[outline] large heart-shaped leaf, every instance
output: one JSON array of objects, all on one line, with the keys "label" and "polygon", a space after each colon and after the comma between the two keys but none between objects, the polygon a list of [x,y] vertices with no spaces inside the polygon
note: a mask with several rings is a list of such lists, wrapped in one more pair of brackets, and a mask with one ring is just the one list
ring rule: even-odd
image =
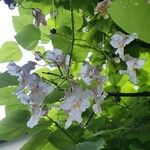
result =
[{"label": "large heart-shaped leaf", "polygon": [[138,35],[138,37],[139,39],[148,43],[150,43],[150,8],[150,4],[147,3],[143,0],[115,0],[111,5],[109,9],[109,13],[114,22],[120,27],[127,32],[130,33],[136,32]]}]

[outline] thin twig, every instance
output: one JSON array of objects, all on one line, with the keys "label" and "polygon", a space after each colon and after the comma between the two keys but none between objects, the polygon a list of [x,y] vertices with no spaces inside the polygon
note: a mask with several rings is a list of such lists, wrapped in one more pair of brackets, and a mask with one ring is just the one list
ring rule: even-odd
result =
[{"label": "thin twig", "polygon": [[73,7],[72,0],[70,0],[70,4],[71,18],[71,26],[72,30],[71,34],[72,32],[71,37],[71,42],[70,53],[69,66],[68,72],[67,75],[68,76],[70,72],[72,59],[73,55],[74,45],[75,38],[74,29],[74,20]]},{"label": "thin twig", "polygon": [[141,97],[150,96],[150,92],[144,91],[146,92],[132,93],[108,93],[108,96],[119,97]]},{"label": "thin twig", "polygon": [[84,125],[83,125],[82,129],[85,130],[91,120],[94,115],[94,113],[93,111]]},{"label": "thin twig", "polygon": [[49,72],[42,72],[43,74],[54,75],[52,76],[61,77],[59,78],[63,77],[61,75]]},{"label": "thin twig", "polygon": [[60,66],[57,65],[57,67],[61,75],[62,78],[64,76],[60,67]]},{"label": "thin twig", "polygon": [[53,122],[63,133],[67,136],[76,144],[77,143],[75,139],[68,133],[67,133],[65,129],[61,127],[58,123],[48,116],[46,116],[49,120]]}]

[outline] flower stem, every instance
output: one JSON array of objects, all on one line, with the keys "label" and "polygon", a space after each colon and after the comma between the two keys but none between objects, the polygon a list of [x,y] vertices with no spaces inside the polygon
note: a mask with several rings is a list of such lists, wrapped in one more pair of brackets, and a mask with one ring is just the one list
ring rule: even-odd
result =
[{"label": "flower stem", "polygon": [[55,124],[63,133],[67,136],[76,144],[77,143],[75,139],[68,133],[67,134],[66,130],[61,127],[58,123],[48,116],[46,116],[49,120]]},{"label": "flower stem", "polygon": [[70,0],[70,4],[71,18],[71,30],[72,28],[71,37],[71,41],[70,54],[69,65],[69,67],[67,75],[68,76],[70,72],[71,67],[70,69],[73,55],[74,44],[75,40],[74,27],[74,20],[73,7],[73,2],[74,1]]},{"label": "flower stem", "polygon": [[108,96],[121,97],[141,97],[150,96],[150,92],[144,91],[146,92],[132,93],[109,93],[108,91]]}]

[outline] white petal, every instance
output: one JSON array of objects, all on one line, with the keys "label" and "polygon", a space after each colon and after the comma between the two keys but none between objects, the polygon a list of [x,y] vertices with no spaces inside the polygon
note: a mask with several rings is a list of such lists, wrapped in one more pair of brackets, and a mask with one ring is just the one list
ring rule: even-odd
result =
[{"label": "white petal", "polygon": [[19,76],[19,74],[17,74],[21,71],[21,67],[17,66],[14,62],[10,62],[7,66],[7,70],[8,68],[7,72],[11,75],[15,76]]},{"label": "white petal", "polygon": [[22,92],[18,94],[17,97],[17,98],[21,100],[21,103],[26,104],[28,104],[28,102],[30,98],[30,96]]},{"label": "white petal", "polygon": [[29,119],[27,123],[27,127],[32,128],[38,124],[38,122],[43,115],[43,112],[41,108],[37,108],[35,111],[34,113],[33,111],[33,114],[30,119]]},{"label": "white petal", "polygon": [[115,34],[111,37],[110,45],[111,44],[114,48],[119,48],[124,47],[125,35],[119,32]]},{"label": "white petal", "polygon": [[138,82],[136,74],[136,71],[129,71],[129,76],[131,81],[135,84],[139,83]]},{"label": "white petal", "polygon": [[144,60],[138,59],[135,65],[135,68],[138,69],[142,68],[144,64]]},{"label": "white petal", "polygon": [[133,41],[138,37],[137,33],[132,33],[130,36],[129,34],[125,42],[125,45],[127,45]]},{"label": "white petal", "polygon": [[118,48],[115,53],[115,54],[119,54],[119,56],[122,60],[126,59],[124,57],[124,48],[122,47],[123,48]]}]

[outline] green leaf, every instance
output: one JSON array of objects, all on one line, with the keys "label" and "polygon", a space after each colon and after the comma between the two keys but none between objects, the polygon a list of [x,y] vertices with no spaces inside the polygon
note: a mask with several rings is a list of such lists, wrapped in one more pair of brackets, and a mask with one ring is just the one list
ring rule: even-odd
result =
[{"label": "green leaf", "polygon": [[91,142],[86,142],[82,143],[75,145],[75,147],[69,150],[99,150],[99,148],[95,143]]},{"label": "green leaf", "polygon": [[22,54],[19,47],[18,47],[17,43],[12,41],[9,41],[5,43],[1,46],[0,51],[0,63],[11,61],[17,61],[21,59],[22,55]]},{"label": "green leaf", "polygon": [[14,87],[6,87],[4,88],[0,88],[0,105],[10,105],[19,104],[20,102],[19,101],[13,93],[15,93],[16,88]]},{"label": "green leaf", "polygon": [[25,25],[32,24],[33,20],[33,17],[30,15],[23,15],[21,16],[13,16],[13,21],[14,27],[16,32],[19,32]]},{"label": "green leaf", "polygon": [[30,50],[34,49],[37,45],[40,39],[40,31],[39,29],[34,27],[34,25],[30,24],[25,26],[17,33],[17,35],[15,37],[16,41],[17,39],[18,44],[19,44],[24,48],[28,50]]},{"label": "green leaf", "polygon": [[150,20],[147,18],[150,18],[150,12],[149,14],[150,6],[150,5],[143,0],[115,0],[111,5],[109,9],[109,13],[114,22],[120,27],[124,30],[129,33],[133,33],[134,32],[138,34],[138,38],[141,40],[146,41],[144,42],[150,43],[150,33]]},{"label": "green leaf", "polygon": [[[73,146],[74,144],[74,142],[65,134],[60,130],[58,130],[49,136],[49,141],[57,148],[61,150],[65,150],[68,149],[68,148]],[[59,140],[59,145],[58,143]]]},{"label": "green leaf", "polygon": [[22,135],[26,133],[27,130],[26,123],[29,118],[30,114],[28,111],[22,110],[18,110],[20,111],[15,111],[12,113],[11,113],[5,118],[1,121],[0,122],[0,140],[10,140],[15,139]]},{"label": "green leaf", "polygon": [[50,11],[52,6],[52,1],[44,0],[26,0],[22,2],[22,4],[25,8],[29,8],[29,9],[25,9],[21,7],[20,8],[20,12],[19,10],[20,14],[26,14],[30,12],[32,10],[30,8],[37,8],[41,9],[44,14],[47,13],[45,14],[49,14]]},{"label": "green leaf", "polygon": [[109,34],[112,23],[113,22],[109,19],[102,19],[101,17],[101,19],[97,21],[96,26],[96,27],[99,31],[108,35]]},{"label": "green leaf", "polygon": [[88,49],[82,45],[81,46],[75,45],[73,51],[73,59],[72,57],[73,61],[77,62],[81,62],[85,60],[87,56],[88,52]]},{"label": "green leaf", "polygon": [[[22,150],[31,150],[29,149],[38,150],[42,150],[45,146],[45,144],[46,146],[49,142],[50,145],[49,144],[49,149],[52,150],[58,150],[54,148],[51,147],[53,147],[52,145],[51,145],[48,140],[48,137],[51,133],[51,131],[47,129],[43,131],[42,131],[39,133],[33,136],[21,149]],[[51,148],[53,149],[51,149],[50,148]]]},{"label": "green leaf", "polygon": [[62,26],[57,30],[58,34],[54,34],[50,35],[50,38],[52,41],[54,48],[58,48],[60,49],[65,53],[69,52],[70,48],[71,41],[70,34],[71,36],[71,31],[70,27],[66,26],[62,25],[64,26]]},{"label": "green leaf", "polygon": [[13,85],[18,85],[18,82],[16,77],[12,76],[6,72],[2,73],[0,75],[0,88],[1,88]]}]

